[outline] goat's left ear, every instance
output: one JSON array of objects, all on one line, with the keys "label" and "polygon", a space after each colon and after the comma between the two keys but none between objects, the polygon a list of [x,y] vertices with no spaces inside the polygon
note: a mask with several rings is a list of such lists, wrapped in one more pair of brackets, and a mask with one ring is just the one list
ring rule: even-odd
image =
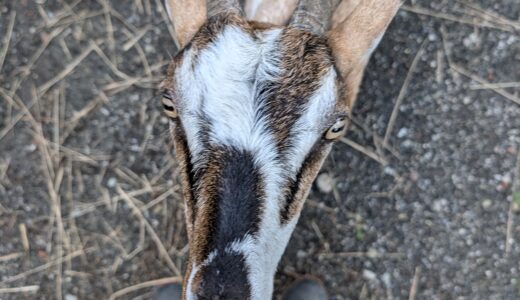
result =
[{"label": "goat's left ear", "polygon": [[186,46],[204,23],[206,19],[207,10],[206,9],[206,0],[165,0],[165,5],[170,19],[173,24],[179,48],[182,49]]},{"label": "goat's left ear", "polygon": [[332,28],[328,33],[329,44],[331,47],[336,61],[336,65],[343,79],[343,84],[346,91],[346,104],[349,108],[353,107],[363,75],[364,70],[372,53],[377,46],[387,28],[400,6],[400,0],[342,0],[335,12],[332,21]]}]

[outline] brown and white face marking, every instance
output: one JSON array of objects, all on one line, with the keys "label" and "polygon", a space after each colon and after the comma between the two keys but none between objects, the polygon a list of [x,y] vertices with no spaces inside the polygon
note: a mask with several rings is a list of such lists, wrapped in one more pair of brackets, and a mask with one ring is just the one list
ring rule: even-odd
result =
[{"label": "brown and white face marking", "polygon": [[[294,27],[278,27],[246,20],[235,10],[211,15],[197,33],[181,32],[179,41],[183,50],[174,58],[163,86],[163,103],[166,113],[170,117],[177,158],[181,166],[190,252],[184,285],[184,299],[269,299],[272,294],[274,273],[297,221],[309,189],[334,141],[345,132],[348,108],[343,91],[348,89],[337,74],[334,57],[339,56],[330,49],[328,38]],[[172,4],[183,0],[167,0]],[[295,18],[305,18],[304,12]],[[338,36],[332,36],[337,44]]]},{"label": "brown and white face marking", "polygon": [[164,85],[164,103],[171,117],[177,153],[183,167],[190,253],[187,275],[186,290],[188,299],[206,299],[218,292],[222,299],[267,299],[272,292],[272,282],[277,265],[292,232],[311,183],[330,149],[332,141],[343,133],[346,108],[338,104],[339,86],[331,52],[324,38],[293,28],[261,28],[233,14],[211,18],[202,28],[192,41],[175,59],[170,68],[168,78]]}]

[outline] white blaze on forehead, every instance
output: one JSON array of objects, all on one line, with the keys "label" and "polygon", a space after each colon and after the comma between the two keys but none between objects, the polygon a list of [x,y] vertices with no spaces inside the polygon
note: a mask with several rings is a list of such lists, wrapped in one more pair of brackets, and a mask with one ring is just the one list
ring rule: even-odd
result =
[{"label": "white blaze on forehead", "polygon": [[[210,144],[231,147],[251,153],[259,170],[263,184],[262,215],[258,231],[255,236],[247,235],[240,240],[230,244],[226,251],[233,251],[244,255],[249,272],[248,278],[251,285],[252,299],[265,299],[271,297],[273,286],[273,278],[279,261],[297,221],[296,217],[287,224],[281,224],[280,205],[282,187],[287,180],[295,178],[305,158],[326,129],[324,125],[328,123],[326,119],[333,111],[337,97],[336,74],[332,67],[321,80],[321,85],[308,100],[301,116],[290,130],[291,147],[282,162],[277,148],[275,136],[267,116],[262,114],[266,99],[261,99],[259,93],[265,83],[276,79],[281,72],[279,68],[281,51],[279,42],[282,30],[278,29],[267,30],[255,37],[237,27],[228,26],[219,35],[211,45],[197,53],[196,63],[193,52],[186,52],[181,65],[176,72],[176,83],[181,99],[178,107],[180,118],[184,128],[193,165],[197,169],[197,164],[204,152],[204,146],[200,138],[201,130],[210,130],[204,134],[208,136]],[[188,282],[189,286],[200,266],[193,266]],[[208,122],[208,126],[203,129],[202,124]]]},{"label": "white blaze on forehead", "polygon": [[291,173],[296,173],[300,168],[305,158],[315,143],[323,134],[327,128],[323,127],[328,123],[323,123],[323,119],[331,114],[334,110],[337,97],[336,79],[337,77],[335,70],[331,68],[322,79],[321,86],[313,95],[309,101],[304,113],[292,128],[290,136],[293,144],[289,152],[286,163]]},{"label": "white blaze on forehead", "polygon": [[255,39],[238,27],[228,26],[219,36],[216,41],[198,55],[196,65],[193,70],[193,57],[191,52],[186,54],[181,66],[176,73],[176,81],[181,92],[182,103],[179,107],[191,154],[195,158],[202,152],[201,143],[198,136],[202,129],[200,116],[204,115],[208,119],[211,129],[209,133],[210,142],[221,145],[232,146],[238,149],[253,151],[268,147],[272,142],[267,133],[267,124],[260,117],[258,113],[259,106],[256,97],[256,85],[260,82],[270,79],[270,74],[277,73],[277,58],[278,52],[275,48],[281,29],[276,29],[264,32],[260,39]]}]

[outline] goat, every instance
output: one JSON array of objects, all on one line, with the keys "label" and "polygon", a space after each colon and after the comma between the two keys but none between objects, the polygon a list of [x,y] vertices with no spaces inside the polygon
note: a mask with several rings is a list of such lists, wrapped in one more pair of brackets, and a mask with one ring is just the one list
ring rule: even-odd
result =
[{"label": "goat", "polygon": [[162,84],[162,103],[170,122],[175,149],[181,172],[189,248],[189,255],[183,285],[183,299],[269,299],[273,292],[273,281],[277,266],[294,229],[311,185],[334,142],[344,134],[367,62],[400,5],[399,0],[335,0],[254,0],[246,1],[246,16],[237,0],[166,0],[166,7],[175,30],[179,51],[169,66],[167,77]]}]

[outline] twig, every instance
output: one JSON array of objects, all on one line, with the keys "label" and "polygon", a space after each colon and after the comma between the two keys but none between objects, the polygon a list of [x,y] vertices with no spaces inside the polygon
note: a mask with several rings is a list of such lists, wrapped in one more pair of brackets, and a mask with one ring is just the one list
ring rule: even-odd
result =
[{"label": "twig", "polygon": [[405,255],[402,253],[382,253],[374,251],[370,251],[366,252],[343,252],[327,253],[323,253],[319,254],[320,257],[327,258],[332,258],[339,257],[343,258],[348,257],[358,257],[379,258],[396,258],[398,259],[403,257]]},{"label": "twig", "polygon": [[97,46],[93,43],[91,43],[88,48],[83,51],[77,58],[70,63],[57,75],[42,85],[37,89],[38,93],[40,96],[46,93],[51,87],[64,78],[70,74]]},{"label": "twig", "polygon": [[398,115],[400,106],[405,96],[414,74],[415,70],[420,59],[424,51],[425,47],[427,43],[426,39],[422,44],[419,50],[413,60],[397,98],[392,112],[389,121],[383,140],[383,145],[388,145],[388,141],[394,127],[397,116]]},{"label": "twig", "polygon": [[19,226],[20,238],[25,252],[27,252],[30,250],[29,237],[28,239],[27,229],[26,225],[24,223],[20,223]]},{"label": "twig", "polygon": [[480,17],[486,20],[500,24],[510,26],[517,29],[520,29],[520,23],[516,22],[494,12],[487,10],[484,9],[468,1],[457,0],[457,2],[461,3],[466,6],[470,8],[474,11],[479,14]]},{"label": "twig", "polygon": [[0,51],[0,73],[1,71],[8,51],[11,38],[16,18],[16,13],[17,12],[13,11],[10,16],[10,20],[7,31],[6,35],[4,37],[4,42],[3,40],[4,45]]},{"label": "twig", "polygon": [[[56,221],[57,233],[58,233],[57,244],[57,251],[58,257],[62,257],[63,253],[64,225],[63,224],[61,210],[61,201],[59,192],[63,176],[63,168],[58,169],[57,172],[54,171],[57,167],[51,157],[50,150],[47,143],[38,143],[38,148],[40,152],[42,166],[47,185],[47,191],[49,195],[51,210]],[[29,118],[36,135],[38,137],[42,140],[45,140],[41,123],[36,121],[23,102],[18,103],[26,113]],[[57,268],[56,290],[56,300],[62,300],[62,263],[60,262],[56,264]],[[54,128],[57,142],[55,146],[59,156],[59,129]],[[34,99],[39,97],[34,86],[32,91]],[[56,118],[59,118],[59,110],[55,110]],[[59,103],[59,92],[58,90],[57,101],[54,103]],[[59,120],[58,123],[53,125],[59,126]]]},{"label": "twig", "polygon": [[156,0],[156,4],[163,20],[166,22],[168,30],[178,50],[180,48],[180,44],[175,33],[173,22],[170,22],[170,20],[167,14],[163,5],[163,1],[159,0]]},{"label": "twig", "polygon": [[127,203],[137,217],[144,222],[146,228],[152,239],[156,245],[162,258],[163,258],[171,270],[177,275],[181,274],[179,270],[173,262],[170,257],[167,251],[162,242],[151,225],[143,215],[141,210],[139,208],[134,202],[132,198],[125,192],[122,190],[120,186],[116,186],[116,190]]},{"label": "twig", "polygon": [[412,283],[409,294],[409,300],[415,300],[418,288],[419,281],[421,272],[421,266],[420,268],[419,266],[415,268],[415,273],[413,278]]},{"label": "twig", "polygon": [[174,192],[177,190],[178,186],[174,186],[172,189],[168,189],[167,191],[160,195],[155,199],[149,202],[141,207],[141,210],[145,211],[156,205],[160,203],[166,199],[170,196],[174,195]]},{"label": "twig", "polygon": [[138,31],[136,35],[135,35],[128,41],[123,45],[123,51],[126,52],[130,49],[152,28],[151,26],[145,26],[144,28]]},{"label": "twig", "polygon": [[464,24],[471,25],[476,27],[496,29],[509,32],[515,31],[509,26],[501,26],[497,24],[490,24],[489,22],[485,22],[485,20],[480,20],[476,21],[469,19],[453,15],[437,12],[432,11],[419,7],[405,5],[401,6],[402,10],[414,13],[428,16],[436,18]]},{"label": "twig", "polygon": [[34,53],[27,64],[17,69],[17,72],[22,72],[23,76],[19,80],[16,85],[16,86],[11,89],[11,96],[14,95],[21,84],[27,77],[27,76],[31,74],[30,72],[38,60],[45,51],[50,43],[58,36],[62,33],[65,28],[56,28],[44,39],[42,44]]},{"label": "twig", "polygon": [[[107,202],[105,200],[101,200],[96,202],[84,205],[79,205],[74,208],[66,218],[77,218],[95,210],[98,206],[106,205]],[[158,192],[163,192],[166,188],[163,186],[158,186],[151,190],[147,188],[137,190],[126,193],[132,197],[140,196],[140,195]],[[115,205],[119,201],[123,199],[123,196],[118,195],[111,198],[110,201]]]},{"label": "twig", "polygon": [[[27,106],[26,105],[27,110],[23,110],[18,113],[13,119],[10,124],[6,125],[6,127],[0,131],[0,142],[14,127],[27,113],[27,111],[31,109],[33,105],[37,103],[39,100],[38,96],[37,98],[34,98],[32,102]],[[20,102],[22,101],[17,101]]]},{"label": "twig", "polygon": [[0,288],[0,294],[20,293],[34,293],[38,291],[40,287],[41,286],[35,285],[30,285],[32,286],[27,286],[11,288]]},{"label": "twig", "polygon": [[126,294],[145,288],[164,285],[169,284],[182,282],[182,278],[179,276],[174,277],[166,278],[154,280],[140,283],[135,285],[124,288],[112,294],[108,299],[109,300],[113,300]]},{"label": "twig", "polygon": [[514,207],[516,203],[515,198],[520,191],[520,151],[518,154],[514,172],[514,183],[512,189],[512,200],[509,207],[507,223],[506,228],[506,238],[505,253],[507,257],[510,254],[512,245],[513,226],[514,222]]},{"label": "twig", "polygon": [[16,281],[27,277],[28,276],[41,272],[45,270],[63,262],[63,261],[77,257],[86,253],[89,253],[95,249],[93,248],[89,248],[84,250],[83,249],[75,251],[65,256],[60,257],[54,260],[27,271],[21,273],[7,278],[0,283],[4,284]]},{"label": "twig", "polygon": [[8,261],[17,259],[23,256],[25,254],[21,252],[17,252],[15,253],[11,253],[6,255],[0,256],[0,262],[6,262]]},{"label": "twig", "polygon": [[119,70],[115,64],[111,61],[97,44],[93,42],[91,42],[91,47],[93,47],[93,49],[100,57],[105,63],[114,73],[116,75],[122,79],[128,80],[133,78]]},{"label": "twig", "polygon": [[[490,83],[482,78],[478,76],[473,74],[462,67],[453,63],[450,66],[453,70],[471,79],[480,83],[480,84],[489,85]],[[502,89],[496,88],[490,88],[491,90],[500,95],[506,98],[519,105],[520,105],[520,98]]]},{"label": "twig", "polygon": [[114,37],[114,30],[113,26],[110,12],[112,9],[108,1],[107,0],[103,0],[101,1],[100,1],[104,9],[106,27],[108,44],[112,61],[116,61],[113,63],[117,65],[116,56],[114,50],[115,52],[116,43]]},{"label": "twig", "polygon": [[471,84],[470,89],[474,90],[487,89],[495,89],[514,88],[520,88],[520,82],[504,82],[502,83],[496,83],[482,84],[478,84],[472,85]]},{"label": "twig", "polygon": [[348,145],[358,151],[364,154],[370,158],[376,161],[385,167],[388,163],[388,161],[373,151],[366,148],[360,145],[349,139],[345,138],[341,138],[340,141],[343,143]]},{"label": "twig", "polygon": [[389,151],[393,156],[400,160],[401,160],[401,156],[398,151],[397,149],[390,145],[383,145],[383,138],[381,137],[375,132],[363,123],[363,122],[352,116],[348,118],[352,121],[350,123],[359,128],[365,132],[373,137],[374,143],[376,146],[378,145]]}]

